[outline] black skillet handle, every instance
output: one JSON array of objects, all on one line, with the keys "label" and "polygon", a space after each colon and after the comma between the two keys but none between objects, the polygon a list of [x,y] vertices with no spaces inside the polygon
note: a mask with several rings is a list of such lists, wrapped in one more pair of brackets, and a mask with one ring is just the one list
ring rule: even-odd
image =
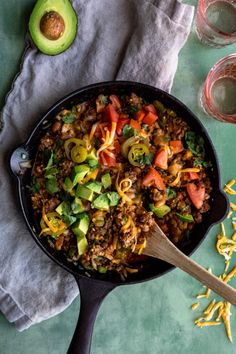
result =
[{"label": "black skillet handle", "polygon": [[90,352],[91,343],[93,328],[97,313],[102,302],[106,295],[117,286],[115,284],[104,282],[98,282],[92,279],[80,278],[76,278],[80,291],[80,299],[81,299],[79,319],[69,348],[67,354],[89,354]]}]

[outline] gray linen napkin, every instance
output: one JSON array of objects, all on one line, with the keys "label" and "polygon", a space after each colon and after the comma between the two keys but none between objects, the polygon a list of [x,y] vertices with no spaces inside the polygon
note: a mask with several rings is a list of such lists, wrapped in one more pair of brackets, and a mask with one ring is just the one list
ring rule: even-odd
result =
[{"label": "gray linen napkin", "polygon": [[2,112],[4,127],[0,137],[0,194],[1,198],[0,211],[0,309],[9,321],[15,323],[17,329],[21,331],[36,323],[58,314],[68,306],[78,294],[78,289],[73,277],[51,261],[39,248],[29,234],[18,206],[14,181],[7,168],[7,154],[15,147],[24,142],[35,123],[50,105],[60,98],[79,87],[96,82],[117,79],[138,81],[156,86],[166,91],[170,90],[177,65],[179,52],[188,37],[193,16],[193,7],[179,3],[175,0],[74,0],[73,4],[78,14],[78,35],[70,50],[55,57],[45,56],[29,45],[23,59],[21,72],[16,79]]}]

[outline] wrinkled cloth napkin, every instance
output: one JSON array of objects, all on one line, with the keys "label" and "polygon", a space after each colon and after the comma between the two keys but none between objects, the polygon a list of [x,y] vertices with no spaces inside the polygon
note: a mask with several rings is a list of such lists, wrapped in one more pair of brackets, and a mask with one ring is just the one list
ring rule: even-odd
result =
[{"label": "wrinkled cloth napkin", "polygon": [[21,71],[17,77],[9,94],[2,115],[4,125],[0,137],[0,245],[0,309],[9,321],[15,323],[17,329],[21,331],[34,324],[58,314],[71,304],[78,293],[78,287],[73,277],[51,261],[40,249],[29,234],[18,206],[15,182],[9,171],[7,157],[10,151],[25,141],[35,123],[53,103],[75,89],[88,84],[117,79],[139,81],[170,91],[178,60],[178,53],[186,41],[190,31],[194,8],[174,0],[73,0],[73,5],[78,15],[78,33],[75,41],[69,49],[60,55],[53,57],[43,55],[28,43],[22,62]]}]

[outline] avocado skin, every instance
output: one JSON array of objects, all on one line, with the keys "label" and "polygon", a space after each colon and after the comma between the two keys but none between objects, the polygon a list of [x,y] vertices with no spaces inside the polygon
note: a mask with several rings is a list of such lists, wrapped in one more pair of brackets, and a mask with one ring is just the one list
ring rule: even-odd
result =
[{"label": "avocado skin", "polygon": [[[77,19],[77,15],[69,0],[38,0],[31,14],[29,22],[29,31],[33,42],[38,49],[44,54],[54,56],[62,53],[68,49],[72,44],[76,37],[78,24]],[[65,23],[65,30],[63,34],[59,39],[55,40],[49,40],[41,33],[40,28],[40,23],[41,19],[44,15],[51,11],[56,11],[63,19]]]}]

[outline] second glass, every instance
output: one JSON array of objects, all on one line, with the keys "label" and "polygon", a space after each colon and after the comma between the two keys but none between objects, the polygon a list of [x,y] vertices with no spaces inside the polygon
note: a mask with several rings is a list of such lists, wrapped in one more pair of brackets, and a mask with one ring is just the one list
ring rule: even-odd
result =
[{"label": "second glass", "polygon": [[236,54],[232,54],[222,59],[215,64],[209,72],[207,76],[206,80],[200,93],[200,103],[205,113],[221,121],[226,122],[232,123],[236,124]]},{"label": "second glass", "polygon": [[236,0],[223,0],[219,1],[215,0],[199,0],[196,14],[195,23],[195,27],[196,33],[200,41],[207,45],[216,47],[220,47],[226,45],[236,42]]}]

